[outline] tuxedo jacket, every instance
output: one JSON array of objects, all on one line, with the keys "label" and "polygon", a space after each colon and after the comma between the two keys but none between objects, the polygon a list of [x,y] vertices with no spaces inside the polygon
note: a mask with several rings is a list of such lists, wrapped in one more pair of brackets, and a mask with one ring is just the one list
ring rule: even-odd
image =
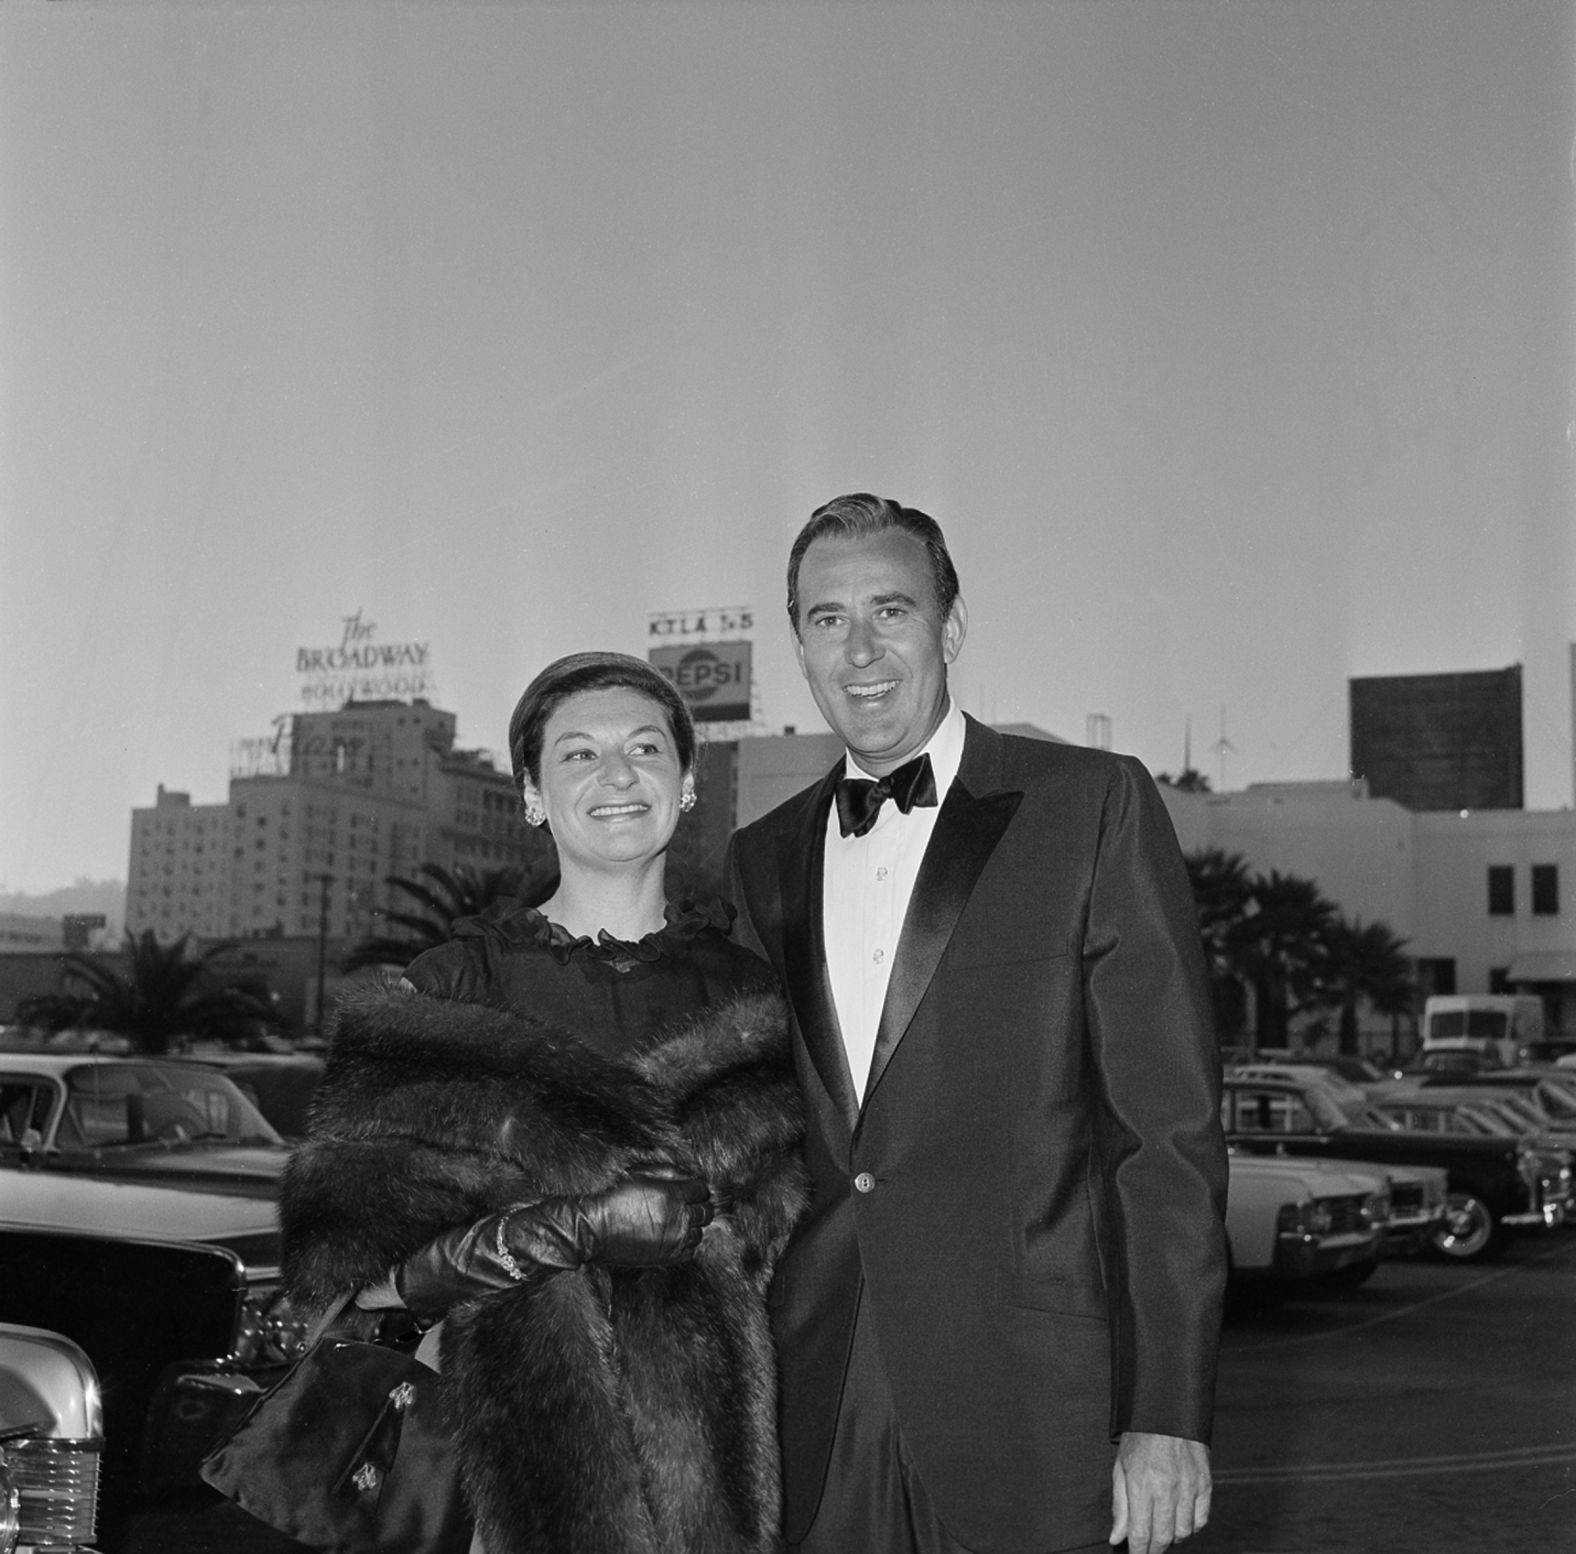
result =
[{"label": "tuxedo jacket", "polygon": [[969,718],[960,771],[943,800],[904,921],[863,1100],[849,1072],[825,965],[822,905],[824,831],[839,769],[735,835],[728,866],[741,935],[772,962],[790,998],[797,1072],[806,1097],[813,1204],[779,1266],[770,1296],[780,1357],[786,1536],[792,1543],[809,1531],[822,1491],[859,1302],[873,1322],[904,1444],[952,1536],[980,1554],[1027,1554],[1099,1541],[1109,1532],[1111,1441],[1128,1429],[1208,1441],[1226,1260],[1223,1223],[1227,1168],[1219,1117],[1219,1061],[1192,895],[1169,817],[1149,775],[1131,757],[998,734]]}]

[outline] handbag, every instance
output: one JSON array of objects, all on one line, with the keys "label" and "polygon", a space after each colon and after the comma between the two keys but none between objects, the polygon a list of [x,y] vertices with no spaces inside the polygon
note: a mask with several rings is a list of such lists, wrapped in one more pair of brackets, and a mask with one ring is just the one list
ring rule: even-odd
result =
[{"label": "handbag", "polygon": [[457,1462],[438,1391],[439,1373],[414,1358],[413,1347],[327,1336],[320,1338],[275,1385],[253,1404],[228,1439],[205,1458],[200,1470],[203,1480],[256,1518],[308,1547],[346,1554],[468,1554],[473,1528],[461,1494]]}]

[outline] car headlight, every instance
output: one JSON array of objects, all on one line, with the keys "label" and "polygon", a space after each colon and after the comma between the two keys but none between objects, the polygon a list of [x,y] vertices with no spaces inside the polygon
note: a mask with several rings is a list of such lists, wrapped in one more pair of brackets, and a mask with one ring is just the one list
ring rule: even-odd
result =
[{"label": "car headlight", "polygon": [[1287,1237],[1310,1238],[1328,1235],[1333,1225],[1333,1216],[1328,1203],[1318,1200],[1304,1203],[1289,1203],[1282,1206],[1277,1215],[1277,1235]]},{"label": "car headlight", "polygon": [[1360,1216],[1364,1224],[1372,1226],[1384,1226],[1390,1218],[1390,1200],[1387,1192],[1381,1191],[1367,1195],[1362,1201],[1360,1209]]},{"label": "car headlight", "polygon": [[1305,1221],[1305,1205],[1294,1203],[1287,1203],[1278,1210],[1276,1227],[1277,1235],[1281,1237],[1303,1237],[1308,1233]]},{"label": "car headlight", "polygon": [[234,1350],[230,1358],[237,1364],[256,1367],[291,1363],[305,1351],[310,1321],[307,1315],[296,1310],[277,1285],[257,1285],[249,1288],[244,1296]]}]

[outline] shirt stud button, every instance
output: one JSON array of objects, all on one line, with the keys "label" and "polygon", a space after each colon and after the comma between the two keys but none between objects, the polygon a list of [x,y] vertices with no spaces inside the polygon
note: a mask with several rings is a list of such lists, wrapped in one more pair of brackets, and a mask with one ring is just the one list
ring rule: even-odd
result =
[{"label": "shirt stud button", "polygon": [[861,1172],[854,1179],[854,1185],[857,1191],[863,1194],[867,1194],[873,1191],[876,1185],[876,1180],[870,1172]]}]

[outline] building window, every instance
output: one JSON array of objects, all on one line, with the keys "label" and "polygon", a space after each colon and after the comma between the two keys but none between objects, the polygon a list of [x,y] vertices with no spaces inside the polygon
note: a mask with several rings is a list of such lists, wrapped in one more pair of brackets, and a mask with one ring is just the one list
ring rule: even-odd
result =
[{"label": "building window", "polygon": [[1417,961],[1417,970],[1420,992],[1424,995],[1453,995],[1457,989],[1456,960],[1452,957],[1422,958]]},{"label": "building window", "polygon": [[1535,865],[1531,868],[1531,907],[1534,915],[1555,916],[1559,914],[1558,866],[1551,864]]},{"label": "building window", "polygon": [[1514,892],[1514,868],[1507,865],[1491,865],[1488,869],[1488,913],[1494,916],[1511,916],[1515,913]]}]

